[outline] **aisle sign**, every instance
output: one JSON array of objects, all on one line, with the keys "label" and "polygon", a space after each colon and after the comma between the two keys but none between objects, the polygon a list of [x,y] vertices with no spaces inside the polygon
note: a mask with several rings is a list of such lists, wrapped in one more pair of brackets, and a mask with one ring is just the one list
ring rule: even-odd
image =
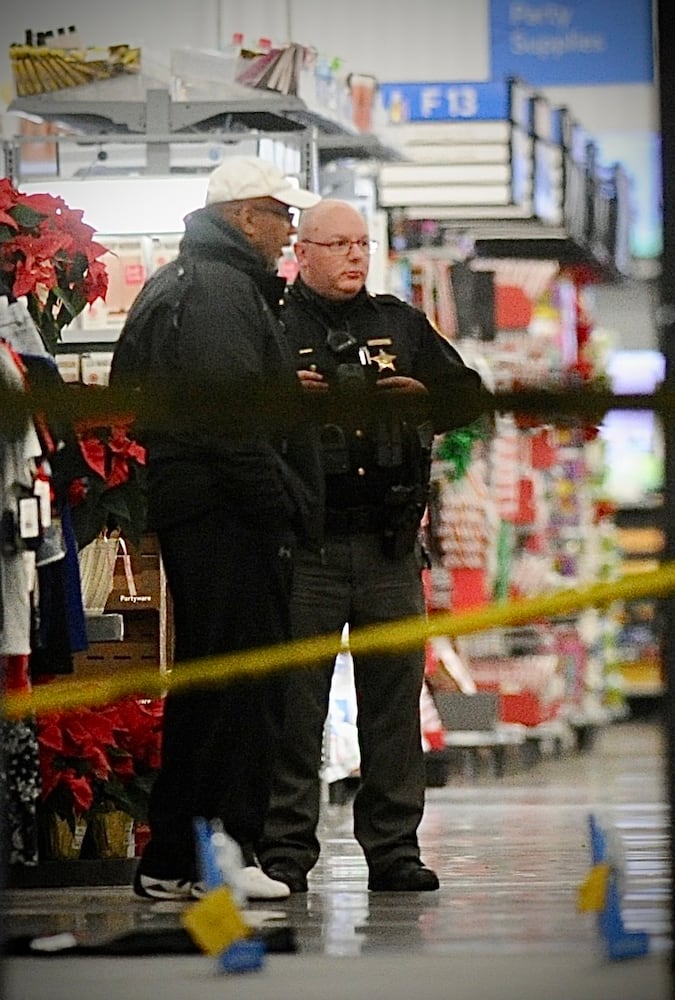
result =
[{"label": "aisle sign", "polygon": [[514,76],[527,81],[531,85],[566,85],[652,83],[654,78],[652,42],[652,0],[566,0],[560,3],[532,0],[490,0],[490,32],[491,76],[494,81]]},{"label": "aisle sign", "polygon": [[408,121],[490,121],[507,119],[509,111],[509,96],[507,83],[474,83],[456,82],[400,83],[392,82],[380,84],[381,99],[391,124],[396,124]]}]

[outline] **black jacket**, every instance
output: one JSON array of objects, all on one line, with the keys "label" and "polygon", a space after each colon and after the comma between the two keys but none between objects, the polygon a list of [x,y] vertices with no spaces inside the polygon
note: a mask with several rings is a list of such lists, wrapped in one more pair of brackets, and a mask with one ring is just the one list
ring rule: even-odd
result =
[{"label": "black jacket", "polygon": [[[315,419],[323,426],[323,452],[327,505],[336,509],[383,506],[392,487],[417,485],[426,490],[432,436],[475,422],[489,408],[488,395],[477,372],[466,366],[457,351],[430,324],[423,312],[392,295],[373,295],[363,290],[348,303],[335,303],[314,294],[299,278],[287,291],[281,315],[298,370],[314,367],[329,381],[330,393],[307,397]],[[397,396],[384,409],[371,385],[376,379],[394,375],[410,376],[424,384],[429,394],[422,400]]]},{"label": "black jacket", "polygon": [[149,400],[159,398],[167,408],[160,423],[148,422],[143,439],[148,449],[150,525],[170,524],[209,511],[227,510],[270,531],[285,534],[290,530],[311,543],[319,543],[322,490],[318,453],[311,429],[303,425],[301,396],[293,364],[277,315],[284,282],[266,271],[264,261],[239,231],[203,208],[186,217],[178,258],[152,275],[133,304],[114,353],[110,384],[141,388]]}]

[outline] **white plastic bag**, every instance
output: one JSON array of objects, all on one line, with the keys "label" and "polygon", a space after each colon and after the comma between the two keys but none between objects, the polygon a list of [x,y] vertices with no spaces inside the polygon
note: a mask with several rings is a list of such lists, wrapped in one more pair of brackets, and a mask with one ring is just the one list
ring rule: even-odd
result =
[{"label": "white plastic bag", "polygon": [[113,588],[113,581],[116,561],[121,541],[119,537],[102,534],[80,550],[78,556],[83,606],[88,614],[102,614],[107,600]]}]

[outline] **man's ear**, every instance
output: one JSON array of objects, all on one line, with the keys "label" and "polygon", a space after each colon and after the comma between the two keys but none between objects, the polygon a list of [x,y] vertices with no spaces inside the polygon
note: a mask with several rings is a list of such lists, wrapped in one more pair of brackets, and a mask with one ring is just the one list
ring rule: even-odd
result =
[{"label": "man's ear", "polygon": [[255,220],[256,214],[249,204],[244,203],[237,209],[237,220],[238,226],[243,233],[250,238],[256,231],[256,224]]},{"label": "man's ear", "polygon": [[302,241],[296,241],[293,245],[295,255],[298,262],[304,261],[306,249]]}]

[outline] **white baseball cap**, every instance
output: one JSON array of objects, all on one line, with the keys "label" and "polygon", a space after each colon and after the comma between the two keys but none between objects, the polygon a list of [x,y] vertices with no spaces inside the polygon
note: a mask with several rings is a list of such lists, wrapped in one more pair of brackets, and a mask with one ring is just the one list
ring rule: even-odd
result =
[{"label": "white baseball cap", "polygon": [[270,162],[259,158],[235,156],[227,158],[210,174],[205,205],[246,199],[270,197],[289,206],[301,209],[309,208],[319,203],[321,196],[295,186]]}]

